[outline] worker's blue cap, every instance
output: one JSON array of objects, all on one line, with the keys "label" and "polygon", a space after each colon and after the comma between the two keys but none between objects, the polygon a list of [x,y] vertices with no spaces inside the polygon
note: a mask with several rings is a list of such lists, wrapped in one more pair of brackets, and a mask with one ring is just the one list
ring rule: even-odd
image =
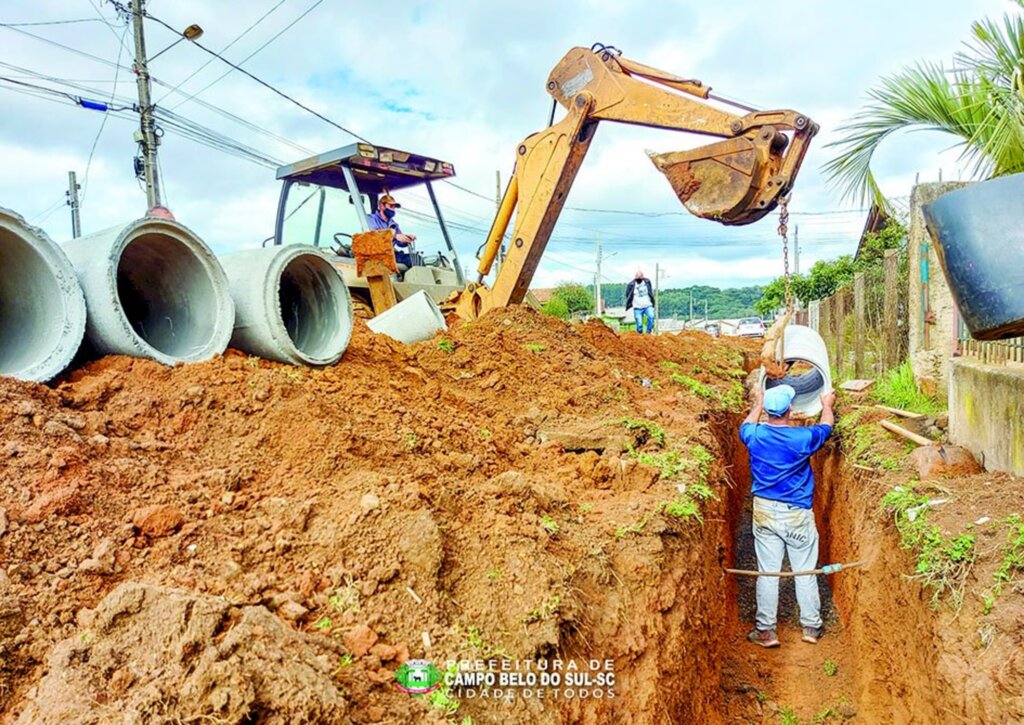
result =
[{"label": "worker's blue cap", "polygon": [[763,402],[764,408],[769,415],[776,416],[782,416],[789,409],[796,394],[795,390],[792,386],[783,384],[770,388],[765,391]]}]

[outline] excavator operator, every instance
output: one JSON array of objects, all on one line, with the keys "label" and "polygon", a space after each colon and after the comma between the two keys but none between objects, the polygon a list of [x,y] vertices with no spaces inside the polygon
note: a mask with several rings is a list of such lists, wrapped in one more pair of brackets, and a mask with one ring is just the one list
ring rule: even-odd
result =
[{"label": "excavator operator", "polygon": [[402,272],[411,266],[411,250],[412,244],[416,239],[416,235],[404,234],[395,220],[396,212],[402,206],[389,194],[383,194],[378,201],[377,211],[367,217],[370,230],[392,229],[394,231],[393,244],[396,262]]}]

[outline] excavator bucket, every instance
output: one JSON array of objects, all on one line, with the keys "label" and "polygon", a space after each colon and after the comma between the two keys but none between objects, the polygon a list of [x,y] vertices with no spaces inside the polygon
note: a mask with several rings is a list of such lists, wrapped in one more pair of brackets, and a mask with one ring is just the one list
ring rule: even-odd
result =
[{"label": "excavator bucket", "polygon": [[772,130],[768,134],[762,133],[752,138],[747,136],[734,138],[686,151],[661,154],[647,152],[655,166],[665,175],[679,199],[690,212],[696,216],[721,222],[726,225],[743,225],[757,221],[775,208],[781,188],[771,189],[782,163],[782,151],[785,147],[786,137]]}]

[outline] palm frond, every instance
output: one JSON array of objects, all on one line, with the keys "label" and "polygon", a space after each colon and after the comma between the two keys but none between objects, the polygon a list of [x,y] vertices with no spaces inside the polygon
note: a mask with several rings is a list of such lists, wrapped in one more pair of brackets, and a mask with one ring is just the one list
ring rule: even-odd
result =
[{"label": "palm frond", "polygon": [[[871,169],[872,158],[879,145],[893,133],[903,130],[929,130],[947,133],[958,139],[962,159],[971,165],[973,176],[980,178],[1024,171],[1024,17],[1005,15],[1001,23],[988,19],[977,21],[972,27],[972,40],[954,58],[954,67],[950,72],[940,65],[921,63],[881,80],[877,88],[869,92],[869,104],[838,129],[846,136],[828,146],[840,149],[837,155],[822,167],[830,182],[841,190],[844,198],[851,198],[863,204],[867,200],[886,205]],[[1024,7],[1024,0],[1016,1]]]}]

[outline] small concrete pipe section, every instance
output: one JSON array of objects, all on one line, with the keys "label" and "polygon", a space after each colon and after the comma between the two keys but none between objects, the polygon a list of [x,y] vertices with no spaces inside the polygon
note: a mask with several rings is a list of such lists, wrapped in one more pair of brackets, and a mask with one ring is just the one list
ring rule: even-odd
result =
[{"label": "small concrete pipe section", "polygon": [[69,364],[79,348],[85,331],[86,319],[85,299],[70,262],[60,247],[41,230],[30,226],[15,212],[0,208],[0,374],[35,382],[45,382],[58,374]]},{"label": "small concrete pipe section", "polygon": [[72,262],[85,295],[89,311],[85,333],[97,352],[147,357],[166,364],[206,360],[224,351],[230,339],[234,323],[234,308],[225,274],[213,253],[193,232],[177,222],[156,218],[145,218],[64,243],[64,248]]},{"label": "small concrete pipe section", "polygon": [[292,245],[249,250],[222,257],[221,262],[227,276],[236,311],[236,320],[231,346],[264,358],[297,365],[330,365],[340,360],[349,343],[353,326],[353,312],[351,298],[340,271],[315,247]]},{"label": "small concrete pipe section", "polygon": [[373,332],[386,335],[407,344],[428,339],[440,331],[448,329],[443,315],[437,305],[424,291],[420,290],[390,309],[371,319],[366,323]]},{"label": "small concrete pipe section", "polygon": [[780,379],[770,379],[762,373],[762,384],[765,389],[784,384],[792,386],[797,393],[791,406],[794,413],[809,417],[817,416],[822,410],[820,394],[832,389],[832,383],[828,353],[823,339],[811,328],[798,325],[790,325],[785,328],[781,351],[787,364],[802,362],[809,364],[812,368],[799,375],[790,374]]}]

